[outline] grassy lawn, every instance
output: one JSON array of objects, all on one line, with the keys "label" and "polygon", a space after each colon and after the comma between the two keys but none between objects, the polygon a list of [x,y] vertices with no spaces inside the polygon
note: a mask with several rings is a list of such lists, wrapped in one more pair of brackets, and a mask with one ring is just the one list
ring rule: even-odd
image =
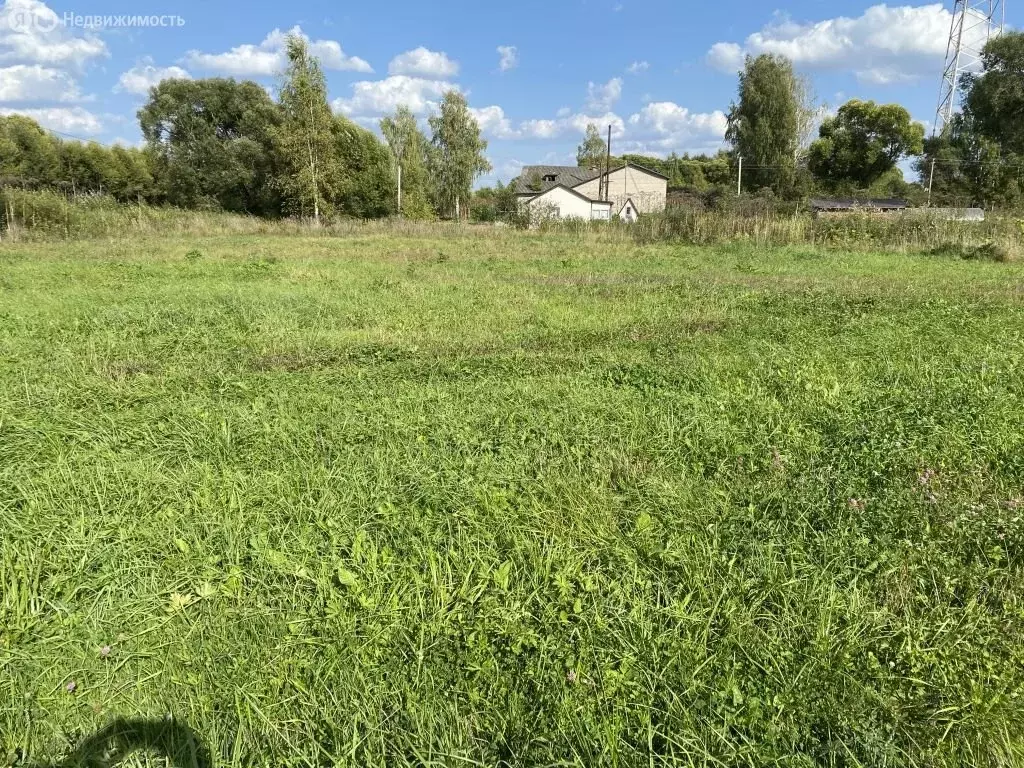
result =
[{"label": "grassy lawn", "polygon": [[1011,766],[1024,757],[1024,267],[921,256],[614,244],[508,233],[490,239],[234,237],[3,246],[0,250],[0,764],[46,765],[116,718],[173,718],[194,730],[217,765],[444,765]]}]

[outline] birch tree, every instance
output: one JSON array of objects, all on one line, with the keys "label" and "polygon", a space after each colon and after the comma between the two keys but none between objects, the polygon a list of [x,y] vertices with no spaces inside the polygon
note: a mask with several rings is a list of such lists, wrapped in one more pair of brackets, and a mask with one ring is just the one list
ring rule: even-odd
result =
[{"label": "birch tree", "polygon": [[464,95],[452,89],[443,96],[439,114],[429,119],[432,135],[431,165],[439,211],[443,214],[453,215],[457,219],[461,218],[461,202],[470,199],[472,183],[482,174],[491,170],[491,165],[484,155],[488,142],[482,138],[479,125],[470,112]]},{"label": "birch tree", "polygon": [[431,215],[427,193],[427,180],[426,167],[428,142],[417,124],[416,118],[408,107],[400,106],[393,115],[383,118],[380,122],[381,131],[393,156],[398,188],[397,193],[399,213],[412,218],[425,218]]},{"label": "birch tree", "polygon": [[319,224],[322,215],[329,212],[328,191],[336,186],[340,168],[332,148],[332,114],[328,104],[325,78],[318,60],[310,54],[305,39],[293,34],[287,37],[286,48],[288,63],[280,93],[280,104],[284,119],[278,133],[278,144],[286,169],[282,184],[288,207],[303,217],[311,212],[314,221]]}]

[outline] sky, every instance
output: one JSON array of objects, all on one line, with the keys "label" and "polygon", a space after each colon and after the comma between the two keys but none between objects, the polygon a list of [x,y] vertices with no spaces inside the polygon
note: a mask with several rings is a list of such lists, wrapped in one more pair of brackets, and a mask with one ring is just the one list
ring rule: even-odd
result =
[{"label": "sky", "polygon": [[[306,0],[236,3],[219,0],[74,0],[0,0],[0,114],[24,113],[65,136],[133,145],[142,141],[136,116],[149,87],[168,77],[226,76],[255,80],[274,92],[284,60],[284,37],[290,30],[306,36],[325,69],[332,109],[375,131],[380,117],[404,103],[423,119],[432,112],[447,89],[463,91],[489,143],[487,154],[494,170],[480,180],[481,185],[515,178],[524,164],[575,164],[575,150],[589,121],[613,130],[613,152],[654,154],[714,152],[720,147],[743,56],[765,52],[785,54],[810,81],[821,105],[833,110],[851,97],[901,103],[930,131],[939,90],[953,1],[908,5],[807,0],[519,0],[512,2],[393,0],[387,2]],[[1016,3],[1007,6],[1007,26],[1015,26]],[[149,16],[150,26],[139,25],[136,16]]]}]

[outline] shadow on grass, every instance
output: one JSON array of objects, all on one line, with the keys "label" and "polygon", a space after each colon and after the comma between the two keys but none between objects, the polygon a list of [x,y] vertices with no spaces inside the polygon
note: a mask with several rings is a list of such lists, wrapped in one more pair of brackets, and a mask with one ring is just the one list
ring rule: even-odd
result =
[{"label": "shadow on grass", "polygon": [[38,768],[111,768],[135,753],[141,751],[165,758],[170,766],[177,768],[212,768],[210,752],[194,730],[185,724],[169,719],[143,719],[129,720],[119,719],[87,738],[65,759],[57,763],[48,764]]}]

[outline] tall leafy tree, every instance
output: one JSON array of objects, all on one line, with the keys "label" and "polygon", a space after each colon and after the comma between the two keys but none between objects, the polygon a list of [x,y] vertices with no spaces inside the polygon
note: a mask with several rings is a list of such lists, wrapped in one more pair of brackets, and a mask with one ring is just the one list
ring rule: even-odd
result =
[{"label": "tall leafy tree", "polygon": [[593,123],[587,123],[584,141],[577,147],[577,163],[579,167],[588,168],[604,168],[607,156],[607,143],[601,136],[597,126]]},{"label": "tall leafy tree", "polygon": [[319,224],[322,214],[327,213],[329,191],[339,183],[340,166],[334,150],[333,117],[328,103],[325,77],[318,60],[310,52],[305,40],[296,34],[289,34],[286,40],[287,66],[280,91],[280,103],[283,119],[277,133],[278,145],[285,171],[280,180],[288,208],[294,213],[311,217]]},{"label": "tall leafy tree", "polygon": [[24,116],[13,115],[0,118],[0,184],[11,184],[27,187],[39,187],[53,185],[60,176],[60,158],[57,142],[32,119]]},{"label": "tall leafy tree", "polygon": [[764,53],[756,57],[747,57],[744,68],[739,75],[738,100],[730,108],[726,138],[749,170],[744,176],[747,185],[754,188],[770,186],[780,192],[788,192],[792,186],[801,125],[801,87],[788,58]]},{"label": "tall leafy tree", "polygon": [[964,77],[963,112],[948,123],[941,135],[930,138],[925,143],[924,154],[916,164],[921,183],[932,185],[932,203],[989,207],[1018,205],[1022,199],[1022,183],[1020,168],[1024,161],[1024,132],[1020,129],[1024,116],[1024,33],[1009,32],[991,40],[982,54],[982,73]]},{"label": "tall leafy tree", "polygon": [[932,186],[932,203],[939,205],[994,207],[1016,205],[1021,201],[1022,193],[1017,160],[1002,153],[999,143],[983,135],[968,115],[955,115],[942,134],[925,140],[923,154],[915,163],[915,168],[923,184]]},{"label": "tall leafy tree", "polygon": [[280,198],[273,181],[277,173],[273,136],[280,119],[279,111],[264,89],[256,83],[214,78],[199,80],[165,80],[151,89],[147,102],[138,114],[141,129],[153,161],[153,169],[161,197],[174,205],[187,208],[220,208],[225,210],[270,215],[280,213]]},{"label": "tall leafy tree", "polygon": [[993,39],[986,45],[982,57],[982,74],[968,77],[965,84],[964,112],[971,128],[990,140],[999,144],[1004,153],[1024,154],[1024,131],[1021,126],[1024,121],[1024,32],[1009,32]]},{"label": "tall leafy tree", "polygon": [[387,143],[394,161],[396,173],[396,181],[400,180],[400,193],[396,189],[396,196],[400,198],[399,209],[402,214],[411,218],[429,218],[432,214],[429,201],[429,189],[427,173],[427,164],[429,143],[420,129],[412,112],[408,107],[400,106],[393,115],[383,118],[380,122],[381,131]]},{"label": "tall leafy tree", "polygon": [[339,214],[361,218],[378,218],[391,215],[396,211],[396,184],[392,169],[392,160],[388,148],[372,133],[343,117],[335,116],[332,127],[334,144],[333,155],[337,160],[340,172],[335,175],[335,185],[332,189],[330,200],[333,208]]},{"label": "tall leafy tree", "polygon": [[435,194],[440,212],[457,218],[461,218],[461,204],[470,199],[472,183],[482,174],[492,169],[484,154],[488,144],[481,136],[479,125],[470,113],[464,96],[456,90],[450,90],[443,96],[439,114],[429,119],[432,135],[432,147],[430,162],[435,187]]},{"label": "tall leafy tree", "polygon": [[830,189],[866,189],[890,172],[905,157],[918,155],[923,151],[924,127],[919,123],[913,121],[907,109],[897,104],[881,104],[854,99],[841,106],[835,116],[825,120],[819,128],[819,139],[810,145],[808,157],[808,167],[817,179]]}]

